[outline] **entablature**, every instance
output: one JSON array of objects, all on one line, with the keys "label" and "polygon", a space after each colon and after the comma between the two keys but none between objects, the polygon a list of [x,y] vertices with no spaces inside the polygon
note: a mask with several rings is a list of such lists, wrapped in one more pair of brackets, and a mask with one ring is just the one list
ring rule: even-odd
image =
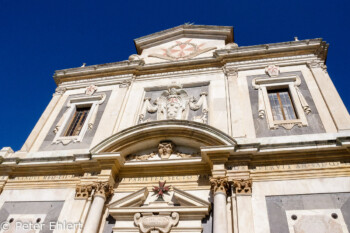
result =
[{"label": "entablature", "polygon": [[[82,67],[55,71],[54,78],[57,85],[78,80],[85,82],[92,79],[110,79],[106,77],[115,77],[121,83],[126,80],[121,76],[128,75],[133,75],[137,76],[182,71],[212,67],[221,67],[227,63],[234,63],[243,68],[248,69],[253,67],[255,63],[259,64],[260,61],[287,60],[292,63],[294,59],[299,63],[304,60],[305,65],[311,59],[319,59],[324,62],[327,56],[328,44],[321,39],[313,39],[309,40],[305,40],[268,44],[264,45],[246,46],[234,48],[215,50],[213,57],[198,58],[185,60],[169,61],[158,63],[145,64],[143,60],[137,60],[125,61]],[[260,65],[263,67],[267,63]]]}]

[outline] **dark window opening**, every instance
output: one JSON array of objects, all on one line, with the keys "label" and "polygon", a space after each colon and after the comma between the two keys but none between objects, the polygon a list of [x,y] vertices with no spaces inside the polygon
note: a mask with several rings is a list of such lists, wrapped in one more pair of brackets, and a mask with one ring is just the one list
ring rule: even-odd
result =
[{"label": "dark window opening", "polygon": [[291,99],[290,94],[288,89],[278,89],[276,90],[268,90],[268,95],[271,107],[271,109],[274,120],[290,120],[297,119],[297,117],[293,103]]},{"label": "dark window opening", "polygon": [[73,117],[68,126],[64,136],[78,136],[81,131],[85,121],[88,115],[91,108],[91,106],[87,107],[77,107]]}]

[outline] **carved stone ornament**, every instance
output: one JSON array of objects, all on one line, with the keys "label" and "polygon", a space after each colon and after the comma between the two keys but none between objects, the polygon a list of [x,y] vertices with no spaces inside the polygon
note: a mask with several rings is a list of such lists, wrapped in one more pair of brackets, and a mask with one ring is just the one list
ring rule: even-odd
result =
[{"label": "carved stone ornament", "polygon": [[163,195],[168,193],[171,187],[172,186],[166,186],[166,181],[163,182],[159,181],[159,185],[157,186],[153,186],[152,191],[153,191],[156,196],[157,194],[158,199],[155,201],[164,201],[163,196]]},{"label": "carved stone ornament", "polygon": [[233,186],[236,194],[251,194],[252,192],[252,180],[250,179],[245,179],[247,180],[241,179],[239,180],[233,180]]},{"label": "carved stone ornament", "polygon": [[77,185],[76,190],[75,198],[78,199],[85,199],[89,198],[93,189],[93,185]]},{"label": "carved stone ornament", "polygon": [[120,85],[119,83],[119,88],[126,88],[130,86],[131,85],[131,81],[130,80],[127,80],[123,81]]},{"label": "carved stone ornament", "polygon": [[220,178],[211,178],[210,180],[211,188],[214,193],[219,192],[227,193],[229,186],[228,180],[227,177],[224,177]]},{"label": "carved stone ornament", "polygon": [[90,96],[94,94],[97,90],[97,86],[93,85],[91,85],[87,87],[85,91],[85,94],[90,95]]},{"label": "carved stone ornament", "polygon": [[225,45],[225,49],[233,49],[238,48],[238,44],[234,43],[229,43]]},{"label": "carved stone ornament", "polygon": [[204,47],[206,43],[197,44],[192,42],[191,43],[192,39],[187,40],[183,42],[184,41],[175,41],[175,44],[171,45],[170,47],[161,49],[164,52],[161,54],[150,54],[149,57],[155,57],[160,59],[173,61],[187,59],[193,58],[208,51],[216,49],[218,47],[210,47],[202,48]]},{"label": "carved stone ornament", "polygon": [[134,215],[134,219],[135,225],[139,227],[139,228],[142,233],[157,232],[166,233],[170,232],[170,231],[172,227],[177,225],[179,221],[179,215],[177,212],[173,212],[170,216],[160,214],[158,215],[149,214],[143,213],[145,214],[137,213]]},{"label": "carved stone ornament", "polygon": [[278,66],[273,65],[269,65],[269,66],[265,68],[265,72],[271,77],[277,77],[279,75],[280,71]]},{"label": "carved stone ornament", "polygon": [[208,110],[207,97],[207,92],[202,92],[198,101],[197,102],[194,96],[190,97],[181,85],[174,84],[169,86],[167,90],[163,91],[160,97],[158,97],[153,105],[150,98],[145,98],[143,107],[139,116],[139,123],[143,123],[149,121],[145,119],[147,112],[152,113],[157,113],[157,120],[165,120],[169,119],[184,120],[189,120],[189,111],[191,110],[196,111],[202,108],[202,115],[193,117],[191,120],[202,123],[207,123]]},{"label": "carved stone ornament", "polygon": [[55,95],[62,95],[66,92],[67,88],[65,87],[57,87],[55,91]]},{"label": "carved stone ornament", "polygon": [[93,184],[93,188],[95,189],[95,195],[101,196],[107,199],[114,193],[113,186],[112,186],[107,182],[97,182]]},{"label": "carved stone ornament", "polygon": [[169,141],[161,141],[158,145],[158,149],[157,153],[153,152],[149,154],[141,155],[131,155],[127,156],[126,160],[131,161],[139,161],[154,160],[169,159],[173,159],[190,158],[198,156],[197,154],[187,154],[175,151],[175,145],[173,142]]},{"label": "carved stone ornament", "polygon": [[128,59],[129,61],[130,62],[135,61],[139,61],[143,64],[144,64],[144,60],[140,55],[136,54],[131,54],[133,55],[130,55]]},{"label": "carved stone ornament", "polygon": [[290,130],[295,126],[302,127],[302,124],[300,123],[279,123],[278,126],[280,126],[284,128],[285,129]]},{"label": "carved stone ornament", "polygon": [[228,66],[225,65],[223,68],[223,70],[226,76],[229,77],[235,77],[233,76],[237,77],[238,75],[238,69],[236,67]]},{"label": "carved stone ornament", "polygon": [[314,61],[307,62],[307,65],[310,69],[315,68],[321,68],[324,72],[328,73],[327,71],[327,67],[324,63],[324,62],[317,60],[312,60]]}]

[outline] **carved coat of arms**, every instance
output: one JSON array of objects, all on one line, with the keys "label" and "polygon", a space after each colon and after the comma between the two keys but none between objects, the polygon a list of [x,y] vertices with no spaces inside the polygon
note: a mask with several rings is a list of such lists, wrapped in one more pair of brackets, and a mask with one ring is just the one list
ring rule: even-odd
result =
[{"label": "carved coat of arms", "polygon": [[[182,120],[191,120],[203,123],[207,122],[208,109],[207,98],[207,92],[202,92],[198,101],[193,96],[189,96],[185,90],[179,85],[174,84],[168,87],[156,100],[152,105],[149,98],[145,98],[143,107],[140,115],[139,116],[139,123],[147,122],[147,120],[145,119],[147,112],[152,113],[157,113],[157,120],[165,120],[169,119]],[[190,110],[196,111],[200,109],[202,107],[202,115],[200,116],[193,117],[193,119],[188,119]]]}]

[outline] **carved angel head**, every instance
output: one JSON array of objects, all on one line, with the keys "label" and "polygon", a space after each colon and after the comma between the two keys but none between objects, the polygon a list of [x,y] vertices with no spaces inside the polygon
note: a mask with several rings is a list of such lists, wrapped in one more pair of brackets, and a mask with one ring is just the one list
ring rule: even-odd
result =
[{"label": "carved angel head", "polygon": [[173,153],[175,146],[171,141],[161,141],[158,146],[158,150],[159,156],[163,159],[168,159]]}]

